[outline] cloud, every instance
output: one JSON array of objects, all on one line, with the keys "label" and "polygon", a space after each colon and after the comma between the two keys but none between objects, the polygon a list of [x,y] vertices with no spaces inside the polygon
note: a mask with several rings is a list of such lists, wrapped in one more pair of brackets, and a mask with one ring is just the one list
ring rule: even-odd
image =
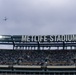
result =
[{"label": "cloud", "polygon": [[[23,34],[28,35],[26,34],[31,35],[31,34],[33,35],[44,34],[42,35],[51,34],[49,35],[54,34],[65,34],[74,33],[74,34],[76,33],[75,29],[76,25],[75,26],[76,22],[76,1],[74,0],[9,0],[11,1],[7,0],[0,0],[0,34],[21,34],[19,35]],[[6,21],[3,20],[5,16],[9,19]]]}]

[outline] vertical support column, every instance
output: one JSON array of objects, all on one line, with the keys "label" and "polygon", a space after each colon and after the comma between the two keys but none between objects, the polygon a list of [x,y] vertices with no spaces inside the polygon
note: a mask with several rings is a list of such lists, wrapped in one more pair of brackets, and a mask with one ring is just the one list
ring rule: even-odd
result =
[{"label": "vertical support column", "polygon": [[40,50],[40,46],[39,42],[37,42],[38,44],[38,50]]},{"label": "vertical support column", "polygon": [[14,44],[13,46],[13,51],[14,49]]},{"label": "vertical support column", "polygon": [[15,44],[13,38],[11,36],[13,46],[13,50],[14,50]]},{"label": "vertical support column", "polygon": [[13,49],[14,51],[15,44],[13,40]]},{"label": "vertical support column", "polygon": [[72,51],[72,47],[71,45],[71,49]]},{"label": "vertical support column", "polygon": [[65,48],[65,44],[63,40],[63,51]]}]

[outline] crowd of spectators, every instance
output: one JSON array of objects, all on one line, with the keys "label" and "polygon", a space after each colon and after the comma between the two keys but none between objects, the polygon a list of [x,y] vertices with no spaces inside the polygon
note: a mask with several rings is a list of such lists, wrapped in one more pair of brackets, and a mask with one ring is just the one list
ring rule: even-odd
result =
[{"label": "crowd of spectators", "polygon": [[70,65],[74,62],[72,62],[73,58],[75,58],[76,54],[76,50],[0,50],[0,65],[11,65],[9,64],[18,65],[41,65],[46,63],[48,65],[64,65],[62,64],[66,65]]}]

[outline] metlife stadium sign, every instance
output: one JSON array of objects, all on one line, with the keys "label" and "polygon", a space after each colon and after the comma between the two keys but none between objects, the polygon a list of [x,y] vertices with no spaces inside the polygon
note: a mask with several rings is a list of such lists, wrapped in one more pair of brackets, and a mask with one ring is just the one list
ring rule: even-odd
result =
[{"label": "metlife stadium sign", "polygon": [[36,41],[40,42],[44,41],[42,42],[49,42],[47,41],[52,42],[57,41],[55,42],[62,41],[68,41],[68,42],[72,41],[76,41],[76,35],[22,35],[21,41],[32,42],[38,42]]},{"label": "metlife stadium sign", "polygon": [[72,34],[74,35],[0,35],[0,41],[3,42],[13,42],[11,41],[18,42],[60,42],[58,41],[62,42],[64,41],[65,42],[73,42],[71,41],[76,42],[76,34]]},{"label": "metlife stadium sign", "polygon": [[76,46],[76,34],[72,34],[74,35],[0,35],[0,45],[12,45],[13,49],[12,47],[13,50],[17,48],[20,49],[22,48],[23,50],[23,48],[28,50],[29,48],[33,49],[31,48],[35,49],[35,48],[39,50],[43,48],[45,49],[46,47],[53,48],[57,48],[55,47],[59,48],[62,48],[64,50],[66,46],[68,50],[68,47],[73,48],[71,47],[75,48]]}]

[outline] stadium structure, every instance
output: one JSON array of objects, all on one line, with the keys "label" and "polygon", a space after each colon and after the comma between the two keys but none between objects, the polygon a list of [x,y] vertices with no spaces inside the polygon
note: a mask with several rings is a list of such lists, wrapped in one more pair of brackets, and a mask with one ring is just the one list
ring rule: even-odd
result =
[{"label": "stadium structure", "polygon": [[13,49],[2,49],[1,47],[0,52],[0,75],[76,75],[76,35],[1,35],[0,38],[0,45],[8,45],[10,47],[11,44],[12,48]]}]

